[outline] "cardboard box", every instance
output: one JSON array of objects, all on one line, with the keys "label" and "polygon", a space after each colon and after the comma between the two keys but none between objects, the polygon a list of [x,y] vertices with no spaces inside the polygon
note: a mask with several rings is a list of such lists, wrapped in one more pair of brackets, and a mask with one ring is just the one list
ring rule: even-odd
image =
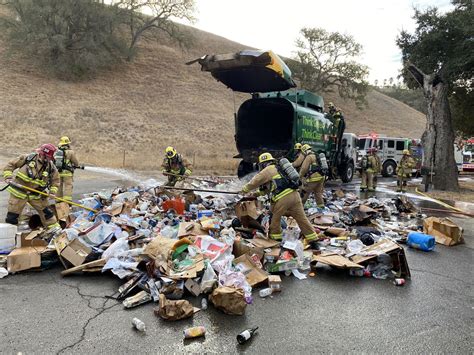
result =
[{"label": "cardboard box", "polygon": [[445,218],[429,217],[424,220],[423,225],[423,232],[430,235],[434,236],[437,243],[442,244],[448,246],[459,244],[463,242],[463,229],[457,225],[451,220],[449,218]]},{"label": "cardboard box", "polygon": [[313,255],[312,263],[313,265],[317,262],[320,262],[324,264],[339,268],[362,268],[364,267],[360,265],[353,262],[349,259],[341,255],[333,253],[329,254],[323,254]]},{"label": "cardboard box", "polygon": [[78,239],[74,239],[73,241],[69,242],[65,248],[60,252],[60,256],[70,262],[72,265],[77,266],[83,264],[88,255],[91,254],[92,250],[89,246],[85,244]]},{"label": "cardboard box", "polygon": [[274,292],[281,292],[281,285],[282,281],[280,276],[278,275],[269,275],[268,278],[268,285],[272,290]]},{"label": "cardboard box", "polygon": [[243,255],[247,255],[251,256],[254,254],[256,254],[261,258],[259,259],[263,258],[264,254],[264,248],[262,247],[258,247],[251,243],[251,240],[241,239],[239,240],[235,240],[233,246],[233,251],[232,251],[235,257],[237,258]]},{"label": "cardboard box", "polygon": [[192,279],[190,277],[189,280],[188,278],[184,284],[184,285],[188,291],[192,294],[197,297],[201,292],[201,289],[199,284]]},{"label": "cardboard box", "polygon": [[258,222],[255,222],[259,215],[257,211],[256,202],[254,201],[242,201],[237,203],[235,207],[235,212],[237,217],[241,222],[243,227],[247,228],[250,226],[255,226],[257,229]]},{"label": "cardboard box", "polygon": [[261,283],[265,282],[268,278],[268,274],[263,270],[257,266],[249,255],[245,254],[234,260],[234,263],[237,269],[245,275],[248,282],[252,287]]},{"label": "cardboard box", "polygon": [[46,247],[22,247],[13,250],[7,257],[7,268],[10,273],[36,268],[41,266],[41,253],[45,251]]},{"label": "cardboard box", "polygon": [[298,267],[298,262],[296,258],[294,258],[290,260],[280,261],[273,263],[267,263],[266,266],[266,270],[270,273],[274,273],[281,272],[294,269]]},{"label": "cardboard box", "polygon": [[23,247],[45,247],[49,244],[46,241],[37,237],[42,233],[43,233],[44,229],[40,228],[40,229],[32,231],[28,233],[21,233],[21,237],[20,246]]},{"label": "cardboard box", "polygon": [[363,264],[371,260],[376,258],[381,253],[385,253],[391,256],[393,266],[392,270],[395,271],[397,277],[401,277],[410,278],[411,275],[406,257],[403,247],[396,243],[390,240],[382,240],[372,245],[362,249],[363,252],[373,254],[365,256],[356,255],[351,258],[351,260],[358,264]]}]

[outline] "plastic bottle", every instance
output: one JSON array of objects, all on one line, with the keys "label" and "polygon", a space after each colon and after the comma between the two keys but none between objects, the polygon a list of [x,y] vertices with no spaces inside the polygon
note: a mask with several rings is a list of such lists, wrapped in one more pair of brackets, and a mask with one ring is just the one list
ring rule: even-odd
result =
[{"label": "plastic bottle", "polygon": [[198,327],[194,327],[186,329],[183,332],[185,340],[186,339],[190,339],[203,336],[205,335],[206,331],[205,327],[201,326],[196,326]]},{"label": "plastic bottle", "polygon": [[259,327],[254,327],[256,328],[250,328],[243,331],[239,334],[237,336],[237,340],[239,344],[242,344],[246,342],[254,335],[258,328]]},{"label": "plastic bottle", "polygon": [[202,298],[201,303],[201,309],[203,310],[207,310],[208,306],[208,302],[206,298],[204,298],[206,297]]},{"label": "plastic bottle", "polygon": [[272,288],[266,288],[259,291],[259,296],[263,298],[264,298],[271,295],[273,291]]},{"label": "plastic bottle", "polygon": [[133,326],[139,331],[142,332],[146,332],[146,326],[144,322],[137,318],[133,318],[132,321]]}]

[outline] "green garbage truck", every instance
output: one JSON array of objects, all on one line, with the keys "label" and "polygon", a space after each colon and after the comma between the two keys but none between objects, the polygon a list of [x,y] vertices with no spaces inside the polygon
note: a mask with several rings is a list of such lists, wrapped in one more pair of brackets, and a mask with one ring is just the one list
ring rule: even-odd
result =
[{"label": "green garbage truck", "polygon": [[342,136],[345,127],[343,118],[337,120],[330,115],[324,113],[324,101],[322,97],[305,90],[296,90],[296,85],[291,77],[291,72],[287,66],[277,55],[270,51],[245,50],[237,53],[218,55],[206,55],[187,64],[198,62],[202,70],[210,72],[212,76],[232,90],[251,94],[251,98],[241,104],[235,115],[235,136],[236,146],[239,153],[235,158],[241,159],[238,170],[238,176],[242,177],[254,171],[258,156],[263,152],[269,152],[276,157],[294,157],[293,147],[297,142],[311,145],[315,152],[325,154],[330,167],[330,178],[341,178],[344,183],[352,180],[354,169],[354,160],[344,153]]}]

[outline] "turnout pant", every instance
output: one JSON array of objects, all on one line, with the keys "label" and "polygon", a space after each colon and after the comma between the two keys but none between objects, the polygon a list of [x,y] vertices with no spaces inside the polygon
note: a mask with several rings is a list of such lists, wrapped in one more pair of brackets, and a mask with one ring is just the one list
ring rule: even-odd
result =
[{"label": "turnout pant", "polygon": [[58,226],[59,228],[59,225],[53,211],[49,208],[48,204],[48,200],[45,198],[34,199],[34,198],[21,199],[14,196],[10,194],[7,213],[6,222],[14,225],[18,224],[18,219],[22,212],[26,204],[29,203],[38,213],[41,219],[42,223],[45,227],[52,228]]},{"label": "turnout pant", "polygon": [[375,189],[374,178],[374,173],[370,171],[362,171],[361,174],[361,189],[366,189],[373,190]]},{"label": "turnout pant", "polygon": [[302,186],[301,190],[301,194],[302,204],[304,205],[311,194],[312,193],[314,193],[314,197],[316,201],[318,207],[319,207],[323,208],[324,206],[323,191],[324,193],[324,178],[319,181],[311,182],[307,182]]},{"label": "turnout pant", "polygon": [[271,210],[272,214],[270,223],[269,232],[270,238],[277,240],[282,240],[281,217],[284,216],[293,217],[296,221],[303,235],[308,241],[318,239],[314,229],[305,214],[302,201],[297,191],[293,191],[293,192],[283,197],[271,205]]},{"label": "turnout pant", "polygon": [[60,177],[60,186],[58,192],[58,197],[61,197],[65,199],[65,200],[72,201],[73,185],[73,176],[62,176],[64,177]]}]

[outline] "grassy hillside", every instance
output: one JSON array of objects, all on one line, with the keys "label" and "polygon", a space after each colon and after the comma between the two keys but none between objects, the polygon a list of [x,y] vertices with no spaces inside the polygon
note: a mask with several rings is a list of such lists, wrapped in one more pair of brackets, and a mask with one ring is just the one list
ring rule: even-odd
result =
[{"label": "grassy hillside", "polygon": [[[247,47],[209,33],[192,29],[195,39],[193,49],[183,51],[165,39],[154,42],[142,43],[136,60],[101,74],[91,81],[75,83],[62,81],[52,78],[41,68],[34,65],[31,60],[15,55],[7,55],[4,43],[0,37],[0,120],[4,134],[0,135],[0,146],[5,153],[25,152],[44,142],[56,142],[61,135],[69,135],[74,142],[74,147],[83,161],[104,166],[121,167],[124,149],[126,153],[126,168],[155,169],[161,162],[164,147],[173,145],[195,160],[198,170],[214,172],[227,172],[234,169],[236,162],[232,157],[236,152],[234,144],[234,101],[232,92],[213,79],[209,73],[201,72],[199,65],[185,66],[185,62],[207,53],[222,53],[240,50]],[[423,131],[425,119],[423,115],[404,104],[373,90],[368,96],[369,108],[363,111],[358,111],[353,103],[341,101],[338,97],[326,97],[326,102],[332,101],[343,110],[347,118],[349,132],[366,133],[373,130],[386,134],[419,137]],[[236,108],[249,95],[235,95]]]}]

